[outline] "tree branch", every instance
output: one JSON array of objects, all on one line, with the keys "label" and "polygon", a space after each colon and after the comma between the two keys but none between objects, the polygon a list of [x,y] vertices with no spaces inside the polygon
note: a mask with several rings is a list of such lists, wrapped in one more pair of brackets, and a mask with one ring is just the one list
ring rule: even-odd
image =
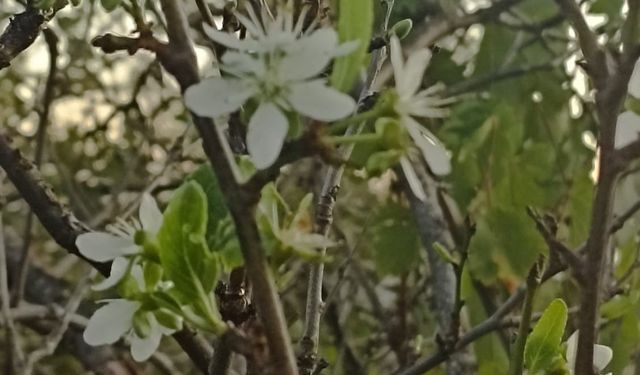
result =
[{"label": "tree branch", "polygon": [[605,53],[597,41],[597,36],[589,27],[578,5],[575,0],[555,0],[562,12],[572,25],[577,35],[580,46],[588,66],[587,72],[593,80],[597,88],[603,88],[609,75]]},{"label": "tree branch", "polygon": [[[283,311],[276,288],[269,270],[264,250],[255,220],[255,212],[256,196],[249,196],[238,184],[224,152],[226,142],[211,119],[200,117],[193,114],[193,120],[202,138],[204,150],[214,169],[235,224],[248,275],[252,283],[257,310],[264,325],[274,367],[280,375],[294,375],[298,373]],[[187,23],[180,3],[176,0],[161,0],[161,6],[166,19],[169,42],[166,53],[160,51],[157,55],[164,68],[175,77],[183,91],[200,80],[194,50],[188,34]]]},{"label": "tree branch", "polygon": [[0,36],[0,70],[9,66],[11,61],[19,54],[33,43],[39,34],[40,28],[45,19],[36,8],[28,7],[25,11],[16,15],[11,19],[9,24]]}]

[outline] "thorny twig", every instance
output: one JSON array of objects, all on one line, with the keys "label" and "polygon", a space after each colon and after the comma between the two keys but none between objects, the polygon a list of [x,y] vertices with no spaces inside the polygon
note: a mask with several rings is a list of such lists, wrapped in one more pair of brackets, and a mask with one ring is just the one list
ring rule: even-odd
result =
[{"label": "thorny twig", "polygon": [[[300,350],[298,357],[298,364],[301,374],[309,375],[315,372],[319,362],[318,351],[320,321],[323,309],[322,292],[324,265],[321,261],[310,266],[305,311],[304,332],[299,344]],[[336,167],[331,166],[326,173],[316,208],[315,226],[314,231],[325,236],[328,235],[333,218],[333,210],[340,187],[344,166]],[[360,94],[359,103],[363,101],[369,94],[386,58],[386,49],[378,49],[373,52],[367,75],[365,86]],[[386,5],[384,20],[380,26],[382,33],[386,32],[394,0],[380,2]],[[343,159],[349,159],[354,146],[350,143],[340,150]],[[344,134],[350,135],[361,132],[365,124],[350,126]],[[317,249],[322,257],[326,252],[326,248]]]}]

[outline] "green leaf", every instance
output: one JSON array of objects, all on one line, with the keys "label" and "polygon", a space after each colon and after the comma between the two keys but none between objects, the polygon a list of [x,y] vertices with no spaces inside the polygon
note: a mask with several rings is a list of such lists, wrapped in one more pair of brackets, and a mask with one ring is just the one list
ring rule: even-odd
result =
[{"label": "green leaf", "polygon": [[163,223],[157,235],[159,246],[160,260],[169,279],[173,281],[178,292],[189,302],[198,299],[204,287],[202,282],[206,280],[204,275],[208,272],[204,268],[209,265],[205,260],[210,256],[205,240],[207,220],[207,198],[202,188],[196,182],[188,182],[175,192],[164,214]]},{"label": "green leaf", "polygon": [[560,345],[567,321],[568,311],[567,307],[564,301],[560,299],[554,299],[546,309],[530,335],[525,346],[525,365],[530,374],[536,374],[551,367],[553,360],[560,351]]},{"label": "green leaf", "polygon": [[121,4],[122,0],[101,0],[101,4],[104,9],[109,12],[113,11],[114,10]]},{"label": "green leaf", "polygon": [[372,34],[373,18],[373,1],[369,0],[339,0],[338,7],[338,31],[340,42],[358,41],[359,43],[356,49],[351,53],[340,57],[335,60],[332,73],[330,80],[332,86],[341,91],[346,92],[350,91],[359,76]]},{"label": "green leaf", "polygon": [[611,18],[616,18],[614,17],[619,16],[624,2],[624,0],[596,0],[591,6],[588,13],[601,14],[605,14]]},{"label": "green leaf", "polygon": [[478,221],[476,232],[470,243],[469,250],[469,266],[475,277],[486,283],[494,281],[496,277],[508,280],[515,277],[521,279],[525,277],[541,252],[546,250],[545,244],[532,222],[523,211],[507,207],[496,207],[489,212],[485,219]]},{"label": "green leaf", "polygon": [[217,226],[219,221],[226,217],[229,213],[224,197],[220,189],[218,181],[210,165],[208,163],[202,165],[188,177],[188,181],[192,180],[196,182],[202,187],[207,199],[208,214],[207,233],[213,232]]},{"label": "green leaf", "polygon": [[379,210],[375,217],[372,231],[373,235],[373,245],[376,268],[381,274],[401,274],[410,270],[416,263],[419,257],[419,239],[417,231],[407,208],[394,203],[392,203]]},{"label": "green leaf", "polygon": [[609,345],[613,351],[613,357],[611,362],[604,373],[609,372],[613,374],[623,374],[626,367],[633,362],[634,354],[637,354],[637,344],[640,339],[639,323],[636,311],[631,311],[626,314],[616,326],[613,342]]},{"label": "green leaf", "polygon": [[619,279],[625,276],[632,268],[635,264],[638,258],[638,249],[637,242],[635,236],[631,236],[627,241],[619,246],[617,250],[619,257],[614,272],[615,277]]},{"label": "green leaf", "polygon": [[436,252],[441,258],[442,259],[447,262],[454,265],[458,264],[458,260],[454,257],[448,249],[438,242],[434,242],[436,243],[433,243],[433,247]]},{"label": "green leaf", "polygon": [[576,247],[583,243],[587,238],[590,229],[591,215],[594,187],[593,183],[587,174],[583,172],[574,177],[569,195],[570,199],[570,214],[571,216],[569,242],[571,246]]}]

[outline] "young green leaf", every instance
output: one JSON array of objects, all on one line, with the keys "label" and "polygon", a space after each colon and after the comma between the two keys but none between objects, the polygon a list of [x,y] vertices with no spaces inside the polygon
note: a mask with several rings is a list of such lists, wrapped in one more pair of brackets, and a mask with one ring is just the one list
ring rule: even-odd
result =
[{"label": "young green leaf", "polygon": [[564,301],[560,299],[556,299],[551,302],[534,328],[526,343],[525,350],[525,365],[530,374],[536,374],[550,367],[554,359],[560,350],[560,345],[567,321],[567,307]]},{"label": "young green leaf", "polygon": [[338,7],[339,16],[338,25],[338,33],[341,42],[358,41],[359,43],[354,51],[335,60],[330,81],[332,86],[341,91],[346,92],[350,90],[358,77],[362,64],[367,52],[368,45],[372,35],[373,15],[373,1],[369,0],[340,0]]},{"label": "young green leaf", "polygon": [[114,10],[119,6],[122,1],[123,0],[101,0],[101,4],[104,9],[109,12],[113,11]]},{"label": "young green leaf", "polygon": [[199,266],[209,255],[204,237],[207,223],[207,198],[201,186],[194,182],[188,182],[177,190],[164,213],[163,223],[157,235],[160,251],[160,260],[169,279],[173,281],[178,291],[186,300],[191,301],[199,298],[198,289],[203,288],[200,278],[202,271]]}]

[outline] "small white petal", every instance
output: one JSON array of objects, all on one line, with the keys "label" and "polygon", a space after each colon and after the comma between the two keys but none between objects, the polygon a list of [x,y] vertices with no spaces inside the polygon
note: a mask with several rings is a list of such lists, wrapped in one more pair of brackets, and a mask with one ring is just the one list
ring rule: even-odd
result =
[{"label": "small white petal", "polygon": [[185,93],[185,103],[187,107],[199,116],[216,117],[233,112],[239,108],[250,97],[254,94],[254,90],[241,80],[233,79],[225,79],[218,77],[214,77],[205,80],[188,88]]},{"label": "small white petal", "polygon": [[224,53],[222,60],[223,64],[222,68],[226,71],[238,76],[248,74],[252,74],[255,76],[260,77],[266,73],[267,68],[263,59],[257,59],[248,54],[231,51]]},{"label": "small white petal", "polygon": [[258,47],[258,43],[254,40],[250,39],[246,39],[240,40],[236,35],[225,32],[220,31],[212,27],[205,23],[203,23],[203,29],[206,35],[213,41],[226,47],[244,51],[254,50]]},{"label": "small white petal", "polygon": [[593,365],[599,370],[603,370],[609,363],[613,357],[613,352],[611,348],[607,346],[603,345],[596,344],[594,347],[594,352]]},{"label": "small white petal", "polygon": [[295,110],[304,115],[316,120],[325,121],[332,121],[340,119],[352,114],[355,109],[356,105],[355,101],[348,95],[340,92],[328,86],[321,80],[315,80],[311,81],[301,82],[290,85],[290,91],[288,96],[288,100]]},{"label": "small white petal", "polygon": [[294,81],[308,79],[321,73],[326,67],[334,55],[334,51],[337,45],[337,34],[333,29],[325,28],[316,31],[309,36],[295,41],[287,50],[285,56],[280,63],[279,68],[280,75],[289,81]]},{"label": "small white petal", "polygon": [[137,264],[136,264],[131,267],[130,275],[135,281],[139,289],[139,291],[145,291],[146,287],[145,286],[144,275],[143,270],[141,265]]},{"label": "small white petal", "polygon": [[631,111],[627,111],[618,116],[617,120],[615,142],[615,148],[619,149],[637,140],[640,135],[640,116]]},{"label": "small white petal", "polygon": [[162,336],[162,332],[158,323],[152,313],[147,313],[150,325],[150,331],[148,336],[143,338],[138,337],[136,334],[132,335],[130,339],[131,351],[132,356],[135,361],[140,362],[146,361],[157,349],[160,343]]},{"label": "small white petal", "polygon": [[404,65],[402,53],[402,48],[399,39],[394,34],[390,39],[390,58],[396,82],[396,86],[402,78],[404,71]]},{"label": "small white petal", "polygon": [[422,185],[421,181],[419,180],[411,163],[407,157],[403,156],[400,160],[401,166],[406,179],[413,193],[418,199],[425,202],[427,198]]},{"label": "small white petal", "polygon": [[89,259],[99,262],[103,262],[110,261],[121,256],[135,254],[139,252],[139,247],[134,243],[132,238],[119,237],[108,233],[100,232],[90,232],[79,235],[76,240],[76,245],[82,255]]},{"label": "small white petal", "polygon": [[247,133],[247,147],[253,163],[259,169],[263,169],[269,167],[277,159],[288,132],[288,123],[287,119],[281,110],[271,103],[261,103],[258,108],[252,116],[249,123]]},{"label": "small white petal", "polygon": [[160,228],[162,224],[163,216],[154,198],[150,194],[145,193],[142,197],[140,206],[139,211],[139,218],[141,223],[144,230],[153,234],[156,234]]},{"label": "small white petal", "polygon": [[398,93],[402,96],[413,96],[421,85],[424,73],[431,58],[431,52],[427,49],[421,49],[411,53],[407,61],[401,76],[396,76],[396,86]]},{"label": "small white petal", "polygon": [[567,361],[567,365],[570,371],[574,371],[577,353],[578,343],[578,338],[579,334],[577,329],[569,338],[567,341],[566,357]]},{"label": "small white petal", "polygon": [[410,117],[403,117],[402,122],[410,134],[415,143],[421,151],[425,159],[433,173],[440,176],[449,174],[451,171],[451,165],[449,153],[446,149],[431,132],[423,127]]},{"label": "small white petal", "polygon": [[336,48],[334,50],[333,56],[336,57],[343,56],[347,55],[351,53],[360,45],[360,41],[356,40],[355,40],[343,43]]},{"label": "small white petal", "polygon": [[83,337],[86,343],[93,346],[109,344],[113,344],[122,336],[131,329],[133,322],[133,316],[140,306],[138,302],[120,299],[111,301],[111,302],[95,311],[88,323],[87,327],[83,333]]},{"label": "small white petal", "polygon": [[129,268],[129,260],[123,257],[119,257],[114,259],[112,263],[109,277],[95,285],[91,288],[96,291],[102,291],[110,288],[114,286],[120,282],[124,278]]}]

